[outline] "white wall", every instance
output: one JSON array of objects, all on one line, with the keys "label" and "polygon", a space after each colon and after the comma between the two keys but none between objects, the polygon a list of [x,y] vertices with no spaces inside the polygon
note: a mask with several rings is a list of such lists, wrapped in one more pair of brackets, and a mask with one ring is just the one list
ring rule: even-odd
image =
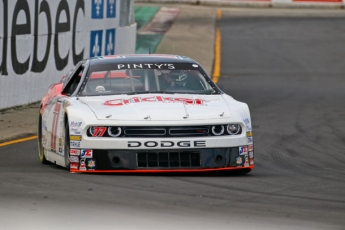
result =
[{"label": "white wall", "polygon": [[136,24],[120,26],[120,17],[128,17],[121,12],[130,12],[130,10],[120,11],[120,0],[38,0],[1,0],[0,5],[0,109],[39,101],[45,93],[49,85],[60,80],[79,60],[92,56],[113,54],[134,53],[135,49]]}]

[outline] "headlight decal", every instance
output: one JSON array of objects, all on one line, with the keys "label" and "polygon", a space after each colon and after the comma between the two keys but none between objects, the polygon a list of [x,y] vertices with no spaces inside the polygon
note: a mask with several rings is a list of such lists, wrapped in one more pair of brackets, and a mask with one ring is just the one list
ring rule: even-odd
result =
[{"label": "headlight decal", "polygon": [[105,127],[99,127],[95,126],[97,127],[90,127],[89,130],[90,134],[94,137],[102,137],[106,131],[108,129]]}]

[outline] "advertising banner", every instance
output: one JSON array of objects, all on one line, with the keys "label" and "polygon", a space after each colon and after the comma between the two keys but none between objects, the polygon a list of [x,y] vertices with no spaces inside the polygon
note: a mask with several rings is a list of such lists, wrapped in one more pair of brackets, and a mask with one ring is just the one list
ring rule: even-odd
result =
[{"label": "advertising banner", "polygon": [[[1,0],[0,6],[0,109],[37,101],[41,98],[51,83],[59,81],[78,61],[88,57],[124,53],[135,53],[135,40],[136,26],[134,22],[120,26],[120,17],[128,18],[130,16],[120,12],[131,12],[130,8],[122,11],[121,7],[132,8],[133,1],[127,1],[131,3],[121,6],[121,0],[76,0],[72,1],[62,0]],[[120,40],[121,44],[116,41]]]}]

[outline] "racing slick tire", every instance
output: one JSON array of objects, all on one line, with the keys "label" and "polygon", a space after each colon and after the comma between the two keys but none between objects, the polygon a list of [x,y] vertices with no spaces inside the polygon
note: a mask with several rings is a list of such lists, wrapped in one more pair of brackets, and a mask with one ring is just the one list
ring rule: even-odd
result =
[{"label": "racing slick tire", "polygon": [[70,170],[70,142],[69,129],[68,120],[65,125],[64,140],[64,152],[65,166],[67,170]]},{"label": "racing slick tire", "polygon": [[43,139],[42,132],[42,116],[40,113],[39,118],[38,135],[38,151],[39,159],[42,164],[48,164],[50,163],[46,160],[45,155],[45,154],[42,142],[42,137]]}]

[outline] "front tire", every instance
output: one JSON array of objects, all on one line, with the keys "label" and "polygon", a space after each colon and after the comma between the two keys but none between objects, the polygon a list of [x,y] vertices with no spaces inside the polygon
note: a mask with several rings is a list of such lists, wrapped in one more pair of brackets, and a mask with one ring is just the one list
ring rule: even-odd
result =
[{"label": "front tire", "polygon": [[70,143],[69,128],[68,121],[66,121],[65,128],[64,146],[64,154],[65,162],[65,166],[67,170],[70,170]]},{"label": "front tire", "polygon": [[39,159],[42,164],[46,164],[50,163],[46,160],[45,156],[45,153],[42,140],[43,139],[42,130],[42,116],[40,113],[39,117],[38,134],[38,151]]}]

